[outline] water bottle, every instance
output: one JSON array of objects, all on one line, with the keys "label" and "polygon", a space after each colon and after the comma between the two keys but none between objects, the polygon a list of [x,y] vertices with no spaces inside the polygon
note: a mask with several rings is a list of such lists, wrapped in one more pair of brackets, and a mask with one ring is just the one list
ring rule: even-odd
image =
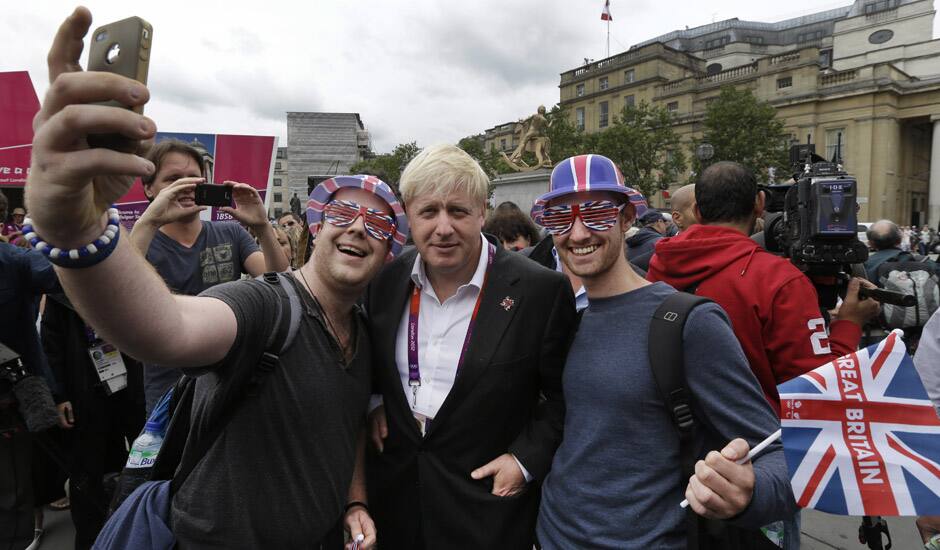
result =
[{"label": "water bottle", "polygon": [[173,391],[172,387],[161,399],[154,408],[141,434],[134,440],[125,466],[122,472],[116,489],[112,497],[109,509],[109,516],[140,485],[150,480],[152,468],[163,443],[169,421],[169,406]]},{"label": "water bottle", "polygon": [[165,425],[158,422],[148,421],[145,425],[143,433],[136,438],[132,445],[126,465],[126,468],[132,469],[141,468],[152,468],[163,442],[165,429]]}]

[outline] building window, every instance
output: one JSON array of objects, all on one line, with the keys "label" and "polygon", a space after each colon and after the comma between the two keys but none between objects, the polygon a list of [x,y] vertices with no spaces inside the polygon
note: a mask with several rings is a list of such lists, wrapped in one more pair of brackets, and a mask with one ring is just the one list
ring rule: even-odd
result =
[{"label": "building window", "polygon": [[864,6],[864,12],[866,15],[888,10],[897,8],[899,4],[899,0],[879,0],[879,1],[867,3]]},{"label": "building window", "polygon": [[764,44],[764,37],[762,36],[745,36],[744,38],[744,42],[752,44]]},{"label": "building window", "polygon": [[281,170],[282,168],[282,163],[280,162],[276,162],[275,169],[277,170]]},{"label": "building window", "polygon": [[845,128],[826,129],[826,160],[831,162],[836,152],[837,147],[841,141],[841,145],[839,148],[839,155],[844,165],[847,156],[846,153],[846,137]]},{"label": "building window", "polygon": [[675,112],[678,111],[678,104],[677,100],[672,102],[668,103],[666,107],[667,111],[671,112]]},{"label": "building window", "polygon": [[792,87],[792,77],[789,76],[787,77],[777,79],[777,89],[780,89]]},{"label": "building window", "polygon": [[583,83],[582,84],[578,84],[576,87],[576,97],[581,97],[584,95],[585,91],[585,87]]},{"label": "building window", "polygon": [[599,103],[599,127],[604,128],[608,126],[609,110],[609,105],[607,101]]},{"label": "building window", "polygon": [[608,77],[601,77],[599,80],[599,89],[602,90],[607,90],[609,86],[608,85],[608,81],[609,83]]},{"label": "building window", "polygon": [[273,185],[277,187],[282,185],[282,179],[280,178],[274,178],[273,181]]},{"label": "building window", "polygon": [[712,49],[722,47],[730,42],[730,37],[726,35],[726,36],[719,37],[705,42],[705,49]]},{"label": "building window", "polygon": [[635,106],[635,96],[633,95],[627,95],[629,96],[625,96],[624,100],[625,106],[627,106],[631,107]]},{"label": "building window", "polygon": [[831,48],[826,50],[821,50],[819,56],[819,62],[820,68],[830,68],[832,63],[832,52]]},{"label": "building window", "polygon": [[824,31],[818,30],[816,31],[808,32],[797,35],[797,43],[801,43],[813,41],[821,39],[824,35]]},{"label": "building window", "polygon": [[724,69],[721,63],[711,63],[706,68],[706,76],[713,76],[719,73]]},{"label": "building window", "polygon": [[629,69],[624,72],[624,83],[626,84],[633,83],[635,80],[635,70],[633,69]]},{"label": "building window", "polygon": [[893,38],[894,34],[892,30],[886,29],[882,29],[871,34],[868,38],[869,43],[874,44],[881,44],[885,43],[889,41]]},{"label": "building window", "polygon": [[578,130],[585,130],[585,111],[584,107],[580,107],[575,110],[576,118],[576,126]]},{"label": "building window", "polygon": [[280,218],[283,214],[283,209],[281,208],[275,208],[274,213],[274,218]]},{"label": "building window", "polygon": [[501,138],[500,141],[500,147],[502,150],[506,150],[507,146],[506,145],[506,140],[505,138]]},{"label": "building window", "polygon": [[281,159],[281,158],[285,158],[285,153],[284,149],[278,149],[277,151],[276,158]]},{"label": "building window", "polygon": [[277,203],[278,203],[282,202],[282,193],[276,192],[274,193],[273,194],[273,201]]}]

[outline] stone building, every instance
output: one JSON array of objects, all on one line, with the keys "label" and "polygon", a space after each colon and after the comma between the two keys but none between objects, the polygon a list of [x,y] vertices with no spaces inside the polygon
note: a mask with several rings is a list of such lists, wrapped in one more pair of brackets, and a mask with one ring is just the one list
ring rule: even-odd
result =
[{"label": "stone building", "polygon": [[[278,147],[275,160],[272,185],[271,189],[272,195],[269,205],[269,216],[276,219],[284,213],[290,210],[289,200],[293,194],[288,185],[289,173],[288,147]],[[303,202],[304,195],[298,192],[298,195]]]},{"label": "stone building", "polygon": [[286,204],[295,192],[302,199],[308,195],[308,176],[330,176],[348,173],[350,167],[371,153],[371,138],[358,113],[287,112],[287,119],[289,163],[287,167],[287,179],[283,199]]},{"label": "stone building", "polygon": [[[574,124],[588,132],[604,130],[625,105],[643,101],[664,107],[676,114],[676,128],[685,142],[702,135],[701,124],[707,104],[727,85],[751,89],[759,99],[772,103],[792,140],[803,142],[810,135],[819,153],[829,158],[841,136],[845,168],[859,179],[860,220],[871,221],[884,217],[906,224],[940,223],[940,164],[932,171],[934,163],[940,163],[940,40],[933,39],[934,0],[856,0],[852,5],[774,23],[729,20],[672,32],[632,46],[628,51],[561,73],[559,103],[568,108]],[[664,205],[660,196],[654,202]]]},{"label": "stone building", "polygon": [[494,149],[498,152],[505,152],[507,155],[512,153],[518,145],[519,137],[516,133],[518,122],[507,122],[486,130],[484,134],[484,150],[487,151]]}]

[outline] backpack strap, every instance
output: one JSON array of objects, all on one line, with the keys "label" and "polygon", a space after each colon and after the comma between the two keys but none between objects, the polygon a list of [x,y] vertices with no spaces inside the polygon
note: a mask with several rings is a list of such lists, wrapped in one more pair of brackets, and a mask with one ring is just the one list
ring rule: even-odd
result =
[{"label": "backpack strap", "polygon": [[[185,455],[172,479],[170,487],[171,496],[176,493],[225,429],[239,407],[249,397],[257,394],[265,377],[279,365],[279,355],[290,346],[298,331],[302,314],[300,299],[293,284],[285,274],[270,272],[260,277],[275,290],[278,296],[277,304],[276,327],[268,336],[265,349],[252,371],[248,381],[244,387],[230,393],[230,397],[222,405],[210,428],[204,437],[195,441],[195,449],[192,453]],[[191,414],[193,394],[189,393],[189,411]]]},{"label": "backpack strap", "polygon": [[[693,446],[696,429],[696,424],[691,406],[691,393],[687,388],[684,364],[683,332],[685,324],[692,310],[702,304],[712,302],[706,298],[682,292],[676,292],[665,299],[656,310],[651,321],[648,340],[648,349],[649,361],[654,381],[673,422],[677,430],[680,442],[680,460],[682,480],[687,479],[693,475],[696,456]],[[695,515],[689,507],[686,520],[688,548],[698,548],[698,523]]]}]

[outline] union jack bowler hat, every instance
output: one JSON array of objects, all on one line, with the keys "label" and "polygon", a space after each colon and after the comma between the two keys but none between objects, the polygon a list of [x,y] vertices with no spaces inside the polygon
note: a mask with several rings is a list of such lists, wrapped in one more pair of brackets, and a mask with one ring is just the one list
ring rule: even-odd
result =
[{"label": "union jack bowler hat", "polygon": [[535,201],[531,211],[531,216],[536,223],[540,223],[543,210],[551,200],[571,193],[593,191],[608,191],[625,195],[626,202],[634,207],[636,217],[642,216],[647,210],[647,202],[641,193],[625,185],[623,176],[616,164],[604,155],[588,154],[568,158],[560,162],[554,167],[550,179],[550,190]]},{"label": "union jack bowler hat", "polygon": [[392,210],[396,225],[396,230],[391,240],[390,258],[397,256],[401,251],[406,241],[409,228],[407,217],[401,204],[391,189],[387,184],[376,177],[367,175],[353,175],[351,176],[336,176],[322,182],[310,193],[307,203],[306,217],[310,234],[315,237],[322,225],[323,211],[333,195],[341,188],[345,187],[362,189],[374,194],[387,203]]}]

